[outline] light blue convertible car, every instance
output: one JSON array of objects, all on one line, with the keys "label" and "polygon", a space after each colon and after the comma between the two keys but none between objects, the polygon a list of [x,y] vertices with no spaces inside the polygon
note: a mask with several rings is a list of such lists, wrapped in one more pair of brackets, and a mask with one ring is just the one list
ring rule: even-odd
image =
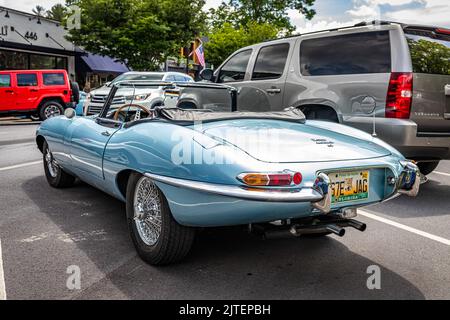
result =
[{"label": "light blue convertible car", "polygon": [[[192,245],[196,228],[237,225],[246,225],[251,230],[265,236],[282,232],[295,236],[344,235],[346,226],[365,231],[366,225],[356,220],[357,208],[387,200],[402,194],[416,196],[419,190],[420,174],[418,167],[384,142],[361,131],[334,123],[307,120],[298,109],[288,109],[282,112],[257,113],[243,112],[213,112],[206,110],[183,110],[175,108],[160,108],[149,110],[137,104],[130,104],[111,110],[111,105],[118,88],[114,86],[99,116],[77,117],[71,108],[63,116],[47,119],[37,131],[36,143],[43,154],[45,174],[50,185],[57,188],[70,187],[77,178],[125,202],[131,237],[140,256],[149,263],[155,265],[169,264],[180,260],[187,255]],[[233,109],[236,109],[236,92],[231,91]],[[191,84],[205,90],[208,85]]]}]

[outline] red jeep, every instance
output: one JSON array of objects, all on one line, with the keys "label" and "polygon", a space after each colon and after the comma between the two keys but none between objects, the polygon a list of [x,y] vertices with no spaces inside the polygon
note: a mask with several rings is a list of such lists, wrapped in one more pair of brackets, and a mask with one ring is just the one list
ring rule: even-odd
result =
[{"label": "red jeep", "polygon": [[38,117],[43,120],[56,115],[61,115],[68,106],[72,107],[79,102],[79,89],[77,84],[70,81],[66,70],[28,70],[24,71],[18,70],[13,71],[0,71],[0,116],[9,115],[26,115],[34,119]]}]

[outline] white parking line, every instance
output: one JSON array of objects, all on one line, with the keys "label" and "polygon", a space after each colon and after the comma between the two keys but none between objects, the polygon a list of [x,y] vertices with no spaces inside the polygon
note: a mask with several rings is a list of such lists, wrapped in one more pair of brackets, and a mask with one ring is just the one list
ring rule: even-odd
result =
[{"label": "white parking line", "polygon": [[431,234],[411,227],[407,226],[391,220],[387,219],[371,213],[364,210],[358,210],[358,214],[359,214],[368,218],[381,222],[392,226],[421,236],[440,243],[445,245],[450,246],[450,240]]},{"label": "white parking line", "polygon": [[42,164],[42,160],[37,161],[31,162],[11,166],[0,168],[0,172],[2,171],[6,171],[20,168],[34,165],[41,164]]},{"label": "white parking line", "polygon": [[432,173],[434,173],[440,175],[446,176],[450,177],[450,174],[448,173],[438,172],[436,171]]},{"label": "white parking line", "polygon": [[0,240],[0,300],[6,300],[6,291],[4,277],[3,264],[2,255],[1,238]]}]

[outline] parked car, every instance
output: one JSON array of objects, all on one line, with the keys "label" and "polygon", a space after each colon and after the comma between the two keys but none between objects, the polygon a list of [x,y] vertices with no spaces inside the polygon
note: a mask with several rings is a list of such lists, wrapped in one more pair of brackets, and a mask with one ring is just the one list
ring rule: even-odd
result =
[{"label": "parked car", "polygon": [[0,71],[0,116],[21,115],[26,115],[34,119],[40,118],[42,121],[53,116],[61,115],[67,107],[73,107],[74,103],[78,103],[79,91],[77,84],[70,81],[66,70],[18,70],[14,71]]},{"label": "parked car", "polygon": [[79,97],[79,101],[77,105],[75,107],[76,115],[81,116],[85,115],[84,114],[84,108],[86,101],[87,96],[88,94],[86,92],[82,91],[80,91]]},{"label": "parked car", "polygon": [[[377,23],[364,23],[349,27],[313,33],[262,43],[241,49],[231,55],[214,73],[210,69],[202,72],[204,79],[233,86],[239,90],[239,110],[262,111],[276,111],[291,106],[302,110],[308,119],[319,119],[348,125],[372,133],[392,145],[408,158],[416,160],[423,174],[430,174],[442,159],[450,159],[450,30],[442,28],[383,22]],[[186,88],[181,94],[178,106],[192,108],[204,107],[222,110],[229,107],[227,94],[211,94],[205,91]]]},{"label": "parked car", "polygon": [[[174,72],[128,72],[119,76],[112,81],[107,83],[101,88],[91,91],[87,98],[85,106],[85,115],[91,115],[98,114],[101,110],[109,93],[112,86],[116,83],[123,81],[132,80],[136,81],[137,87],[132,87],[122,88],[116,96],[113,105],[119,106],[128,103],[135,103],[151,109],[157,106],[162,106],[165,102],[165,96],[163,87],[149,87],[139,88],[137,81],[148,81],[181,83],[186,82],[194,82],[194,79],[190,76],[182,73]],[[176,104],[176,100],[175,98],[174,104]]]},{"label": "parked car", "polygon": [[111,109],[111,103],[118,88],[113,85],[104,109],[98,116],[78,117],[69,109],[64,116],[48,119],[37,131],[36,143],[43,154],[45,175],[49,184],[56,188],[70,187],[74,182],[76,177],[125,202],[129,228],[133,242],[140,256],[150,264],[158,265],[176,262],[187,255],[192,245],[196,228],[238,225],[249,225],[250,229],[260,233],[285,232],[296,236],[312,234],[316,236],[332,233],[343,237],[347,226],[364,232],[366,225],[356,220],[357,208],[389,199],[401,193],[416,197],[420,184],[419,169],[388,144],[359,130],[339,124],[305,119],[304,115],[297,107],[277,112],[216,112],[162,107],[151,110],[143,106],[133,104]]}]

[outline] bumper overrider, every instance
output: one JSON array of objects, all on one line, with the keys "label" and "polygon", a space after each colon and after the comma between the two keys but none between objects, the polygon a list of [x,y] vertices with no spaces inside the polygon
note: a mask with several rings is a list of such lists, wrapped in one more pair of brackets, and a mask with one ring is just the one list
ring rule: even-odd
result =
[{"label": "bumper overrider", "polygon": [[[313,183],[300,188],[292,189],[270,188],[252,188],[244,186],[226,185],[175,178],[148,173],[144,174],[155,181],[176,187],[188,189],[206,193],[230,197],[245,200],[267,202],[294,203],[311,203],[312,207],[324,214],[330,213],[332,204],[332,195],[330,185],[330,180],[327,174],[320,172]],[[405,161],[401,163],[403,167],[401,174],[397,177],[393,177],[391,183],[395,185],[394,195],[399,194],[404,194],[413,197],[417,196],[420,186],[420,172],[417,166],[413,162]]]}]

